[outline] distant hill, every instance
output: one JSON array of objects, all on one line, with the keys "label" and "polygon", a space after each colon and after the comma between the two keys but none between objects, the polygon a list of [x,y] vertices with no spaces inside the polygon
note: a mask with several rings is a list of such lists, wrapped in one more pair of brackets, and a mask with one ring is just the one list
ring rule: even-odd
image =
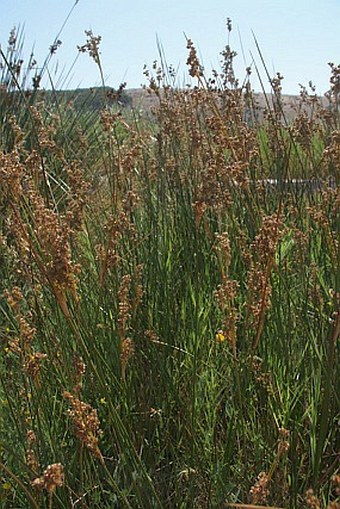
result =
[{"label": "distant hill", "polygon": [[44,91],[43,93],[46,99],[52,100],[63,100],[67,104],[73,105],[76,110],[80,110],[84,108],[92,110],[101,110],[106,105],[112,106],[117,105],[124,107],[132,107],[132,100],[128,93],[123,88],[116,90],[109,87],[94,87],[92,88],[88,88],[72,90],[52,91]]},{"label": "distant hill", "polygon": [[[155,94],[149,94],[148,91],[142,88],[137,88],[135,89],[127,89],[126,92],[129,98],[129,103],[135,108],[146,112],[150,112],[151,108],[158,104],[158,99]],[[282,95],[283,111],[286,119],[289,123],[295,118],[298,112],[302,109],[311,115],[311,106],[305,104],[302,106],[301,101],[301,97],[296,95]],[[273,108],[273,95],[261,93],[254,93],[254,99],[256,106],[256,115],[259,120],[263,119],[263,114],[269,103],[270,107]],[[326,97],[318,97],[317,100],[319,105],[327,109],[328,103]]]},{"label": "distant hill", "polygon": [[[47,90],[38,90],[35,93],[49,101],[72,105],[78,111],[85,109],[94,111],[103,109],[106,105],[129,109],[133,108],[145,114],[150,114],[153,107],[157,106],[159,100],[155,94],[151,94],[145,89],[141,88],[125,89],[123,85],[117,90],[107,87],[98,87],[70,90],[55,91]],[[282,95],[283,111],[286,119],[289,123],[295,118],[298,112],[302,109],[309,114],[313,113],[311,104],[302,104],[300,96],[288,95]],[[254,93],[255,113],[257,120],[262,121],[265,109],[269,106],[273,107],[274,97],[270,94]],[[327,109],[328,103],[326,97],[318,97],[316,102],[323,107]],[[253,118],[253,112],[249,112],[249,116],[246,111],[246,120]]]}]

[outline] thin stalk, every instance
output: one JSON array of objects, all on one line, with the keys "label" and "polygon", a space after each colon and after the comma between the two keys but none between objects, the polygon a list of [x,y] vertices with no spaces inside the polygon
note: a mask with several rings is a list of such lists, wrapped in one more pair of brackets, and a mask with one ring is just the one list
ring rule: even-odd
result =
[{"label": "thin stalk", "polygon": [[33,497],[22,481],[10,470],[2,463],[0,461],[0,468],[17,483],[24,492],[31,503],[32,507],[36,509],[40,509],[38,505]]}]

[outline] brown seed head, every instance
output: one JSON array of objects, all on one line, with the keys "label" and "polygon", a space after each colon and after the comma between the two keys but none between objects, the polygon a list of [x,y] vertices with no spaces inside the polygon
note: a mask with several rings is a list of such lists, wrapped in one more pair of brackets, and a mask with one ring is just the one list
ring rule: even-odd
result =
[{"label": "brown seed head", "polygon": [[102,460],[102,456],[98,446],[100,434],[101,436],[100,422],[98,418],[97,411],[90,406],[68,392],[64,391],[63,396],[69,403],[71,407],[67,412],[73,422],[75,434],[86,447],[97,457]]},{"label": "brown seed head", "polygon": [[265,472],[261,472],[259,475],[257,480],[254,486],[250,489],[251,503],[254,504],[265,504],[267,500],[267,498],[269,494],[268,486],[268,482],[269,482],[267,474]]},{"label": "brown seed head", "polygon": [[307,505],[309,509],[321,509],[321,505],[320,501],[316,495],[314,494],[314,490],[312,489],[307,490],[307,491],[305,495],[305,500]]},{"label": "brown seed head", "polygon": [[53,493],[57,487],[62,487],[64,483],[64,472],[63,467],[61,463],[56,463],[50,465],[46,468],[41,476],[37,478],[32,481],[32,485],[40,489],[45,489],[49,493]]}]

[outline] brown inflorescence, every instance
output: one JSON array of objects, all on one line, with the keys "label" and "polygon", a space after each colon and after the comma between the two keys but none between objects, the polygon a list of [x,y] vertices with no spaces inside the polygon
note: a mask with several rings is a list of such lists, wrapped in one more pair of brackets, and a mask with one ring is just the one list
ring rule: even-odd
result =
[{"label": "brown inflorescence", "polygon": [[315,494],[313,489],[308,489],[306,492],[305,496],[305,500],[307,505],[309,509],[321,509],[321,504],[319,499]]},{"label": "brown inflorescence", "polygon": [[127,330],[129,321],[131,317],[130,287],[132,278],[128,273],[122,277],[118,294],[118,331],[120,339],[124,340]]},{"label": "brown inflorescence", "polygon": [[197,51],[191,39],[187,39],[187,49],[189,50],[189,54],[186,62],[189,68],[189,73],[191,77],[202,77],[203,75],[203,69],[201,64],[197,55]]},{"label": "brown inflorescence", "polygon": [[26,373],[34,380],[36,379],[38,374],[40,371],[42,361],[48,357],[47,354],[46,354],[39,352],[33,352],[27,356],[23,365],[23,368]]},{"label": "brown inflorescence", "polygon": [[41,476],[33,480],[32,483],[33,486],[39,489],[45,489],[50,495],[54,492],[57,487],[62,487],[64,483],[64,471],[63,467],[61,463],[56,463],[50,465],[46,468]]},{"label": "brown inflorescence", "polygon": [[11,153],[4,153],[0,150],[0,169],[1,191],[0,196],[2,199],[5,194],[15,201],[18,201],[21,196],[23,191],[22,186],[22,179],[25,172],[25,168],[20,160],[20,156],[18,150],[14,149]]},{"label": "brown inflorescence", "polygon": [[83,375],[85,374],[86,369],[86,365],[82,358],[79,354],[75,354],[73,360],[73,364],[75,373],[74,376],[75,380],[75,384],[73,388],[73,392],[76,393],[80,393],[80,392],[82,388],[83,379]]},{"label": "brown inflorescence", "polygon": [[88,448],[94,455],[102,461],[103,458],[99,448],[99,439],[101,434],[100,423],[97,413],[97,410],[92,408],[90,405],[85,403],[67,391],[64,391],[63,395],[71,407],[67,412],[73,423],[75,436],[80,440],[82,444]]},{"label": "brown inflorescence", "polygon": [[81,46],[78,46],[78,51],[82,53],[88,53],[89,55],[94,61],[97,65],[100,65],[100,55],[99,48],[101,40],[101,36],[94,36],[92,30],[86,30],[85,33],[87,40],[85,44]]},{"label": "brown inflorescence", "polygon": [[251,503],[254,504],[265,504],[269,495],[268,484],[269,480],[267,475],[265,472],[261,472],[258,476],[256,483],[251,487],[250,491]]},{"label": "brown inflorescence", "polygon": [[269,280],[268,268],[270,268],[278,244],[283,234],[282,221],[276,214],[263,218],[261,229],[250,247],[252,255],[251,254],[250,268],[248,274],[248,303],[247,301],[248,310],[255,321],[260,319],[262,314],[270,307],[271,287]]},{"label": "brown inflorescence", "polygon": [[133,355],[135,350],[135,348],[133,340],[129,338],[125,338],[121,343],[121,350],[120,357],[121,367],[122,379],[125,383],[126,375],[126,370],[128,363],[130,359]]},{"label": "brown inflorescence", "polygon": [[[127,212],[123,209],[114,217],[109,217],[109,218],[104,226],[104,231],[106,235],[105,244],[99,244],[96,246],[97,256],[101,263],[100,274],[100,285],[102,286],[104,283],[109,270],[114,267],[117,267],[121,259],[119,247],[120,240],[125,236],[128,236],[134,243],[136,238],[136,229]],[[133,199],[131,195],[127,195],[127,202],[123,203],[128,209],[129,196]]]},{"label": "brown inflorescence", "polygon": [[38,460],[36,446],[37,442],[37,438],[35,432],[31,429],[29,429],[26,434],[27,439],[26,462],[26,463],[30,469],[34,472],[38,471],[39,466],[39,462]]},{"label": "brown inflorescence", "polygon": [[26,312],[23,314],[24,297],[19,287],[13,287],[11,291],[5,290],[4,295],[9,305],[12,309],[17,322],[19,331],[18,337],[13,337],[8,340],[8,347],[11,352],[19,356],[22,370],[25,373],[36,383],[41,366],[43,360],[47,358],[47,354],[35,350],[33,343],[36,333],[36,328],[32,326],[28,321],[32,319],[31,312]]},{"label": "brown inflorescence", "polygon": [[290,431],[284,428],[279,428],[278,451],[277,449],[278,458],[280,458],[285,454],[286,454],[289,449],[290,445],[289,439],[290,437]]}]

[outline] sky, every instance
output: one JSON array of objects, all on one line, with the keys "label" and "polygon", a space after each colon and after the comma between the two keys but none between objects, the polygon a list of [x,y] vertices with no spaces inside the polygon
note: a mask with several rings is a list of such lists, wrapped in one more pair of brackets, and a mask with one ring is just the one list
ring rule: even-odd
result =
[{"label": "sky", "polygon": [[298,94],[300,89],[299,84],[307,86],[310,79],[316,87],[316,92],[321,95],[329,89],[329,62],[340,64],[340,0],[133,0],[43,0],[0,0],[0,42],[2,50],[6,50],[9,31],[15,26],[23,28],[25,52],[27,56],[33,47],[36,59],[42,63],[73,6],[73,10],[59,37],[62,43],[48,67],[53,81],[57,87],[70,88],[100,86],[100,75],[97,67],[87,54],[79,54],[76,46],[85,44],[86,38],[84,31],[91,29],[94,35],[102,35],[100,50],[106,85],[116,88],[123,82],[127,81],[127,88],[135,88],[147,83],[143,73],[144,64],[150,68],[154,60],[159,60],[157,39],[163,49],[167,63],[178,69],[178,84],[188,82],[186,66],[187,53],[185,36],[194,41],[208,76],[211,68],[219,69],[220,53],[228,43],[227,18],[232,20],[233,29],[230,35],[229,44],[237,53],[235,64],[236,76],[243,82],[246,67],[253,65],[252,84],[257,92],[260,88],[253,61],[256,65],[267,90],[269,90],[268,82],[254,38],[254,34],[271,77],[278,71],[285,77],[282,83],[283,93]]}]

